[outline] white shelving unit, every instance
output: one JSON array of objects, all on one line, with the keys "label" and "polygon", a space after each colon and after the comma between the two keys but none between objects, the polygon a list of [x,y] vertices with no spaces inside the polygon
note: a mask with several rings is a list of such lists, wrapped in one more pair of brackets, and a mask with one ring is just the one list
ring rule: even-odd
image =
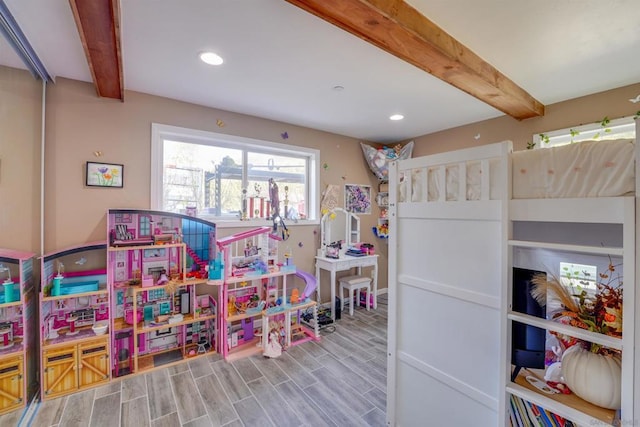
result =
[{"label": "white shelving unit", "polygon": [[[503,314],[504,349],[503,353],[505,369],[503,375],[505,398],[501,399],[502,425],[509,425],[508,405],[509,393],[531,402],[580,425],[611,425],[637,419],[637,399],[634,388],[634,366],[637,358],[635,347],[637,326],[635,285],[636,263],[636,197],[619,197],[609,199],[616,208],[610,215],[598,215],[585,218],[579,210],[564,210],[561,205],[566,206],[567,200],[551,200],[527,201],[527,209],[511,209],[507,221],[507,239],[504,250],[506,262]],[[620,413],[593,405],[574,395],[555,394],[551,395],[541,393],[525,381],[523,372],[513,383],[510,378],[513,367],[510,362],[512,329],[513,321],[605,346],[622,352],[622,371],[621,384],[622,406]],[[611,259],[622,270],[624,291],[623,306],[623,337],[619,338],[596,333],[512,310],[513,284],[513,267],[542,271],[561,277],[559,261],[581,264],[597,265],[598,272],[605,271]],[[598,198],[592,200],[576,199],[577,204],[592,211],[597,210],[602,203]],[[545,372],[537,372],[541,378]],[[512,204],[520,203],[512,200]]]}]

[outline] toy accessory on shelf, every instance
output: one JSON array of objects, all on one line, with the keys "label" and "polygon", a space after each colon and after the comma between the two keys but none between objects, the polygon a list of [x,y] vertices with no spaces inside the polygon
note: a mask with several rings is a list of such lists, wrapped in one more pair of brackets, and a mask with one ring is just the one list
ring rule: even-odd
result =
[{"label": "toy accessory on shelf", "polygon": [[4,299],[4,303],[15,302],[14,293],[14,283],[11,278],[10,269],[0,264],[0,273],[5,272],[7,273],[7,277],[3,283]]},{"label": "toy accessory on shelf", "polygon": [[13,328],[11,324],[3,324],[0,328],[0,348],[8,348],[13,346]]}]

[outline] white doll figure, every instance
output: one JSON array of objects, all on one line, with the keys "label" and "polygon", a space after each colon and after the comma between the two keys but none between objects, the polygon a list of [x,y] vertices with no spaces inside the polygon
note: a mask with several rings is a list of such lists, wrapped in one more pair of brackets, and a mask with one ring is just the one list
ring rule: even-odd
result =
[{"label": "white doll figure", "polygon": [[279,342],[279,331],[277,325],[274,324],[270,325],[270,329],[266,346],[262,354],[266,357],[275,358],[280,356],[282,352],[282,347]]}]

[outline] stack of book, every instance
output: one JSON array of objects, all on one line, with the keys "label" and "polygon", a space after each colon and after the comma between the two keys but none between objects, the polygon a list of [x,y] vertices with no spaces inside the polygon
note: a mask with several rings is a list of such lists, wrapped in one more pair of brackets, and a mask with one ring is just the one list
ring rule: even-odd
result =
[{"label": "stack of book", "polygon": [[537,405],[511,394],[509,412],[511,425],[514,427],[572,427],[575,425],[570,421],[565,419]]}]

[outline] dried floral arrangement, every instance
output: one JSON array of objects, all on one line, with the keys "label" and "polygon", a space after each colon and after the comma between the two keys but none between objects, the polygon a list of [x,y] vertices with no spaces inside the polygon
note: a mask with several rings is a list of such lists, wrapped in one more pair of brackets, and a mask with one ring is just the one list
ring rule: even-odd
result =
[{"label": "dried floral arrangement", "polygon": [[[531,294],[541,306],[546,305],[548,296],[553,296],[560,301],[561,309],[552,315],[552,319],[575,327],[611,336],[622,337],[622,308],[623,296],[622,279],[616,271],[616,267],[610,260],[607,271],[598,274],[599,279],[596,283],[596,289],[595,293],[589,291],[580,285],[585,285],[569,272],[564,276],[569,282],[572,288],[576,288],[578,293],[571,293],[558,277],[550,276],[550,280],[545,274],[535,276],[532,281],[533,286]],[[584,341],[583,346],[592,353],[609,354],[617,353],[617,351],[598,344]],[[562,337],[563,341],[569,346],[581,341],[570,337]]]}]

